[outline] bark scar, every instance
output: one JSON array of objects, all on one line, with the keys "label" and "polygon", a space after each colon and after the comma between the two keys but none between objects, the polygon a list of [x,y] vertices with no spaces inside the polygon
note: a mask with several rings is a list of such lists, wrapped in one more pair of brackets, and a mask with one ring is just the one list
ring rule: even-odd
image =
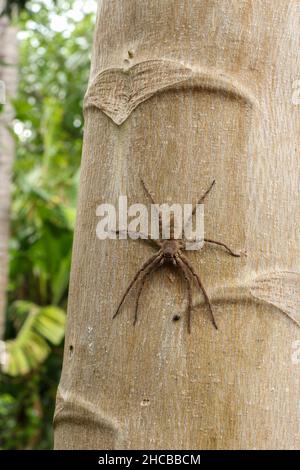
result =
[{"label": "bark scar", "polygon": [[[295,324],[300,328],[300,273],[285,271],[264,273],[256,277],[244,281],[237,285],[227,285],[216,288],[209,293],[211,302],[215,304],[252,302],[262,302],[273,306],[285,315]],[[204,299],[199,297],[195,303],[193,308],[204,304]]]},{"label": "bark scar", "polygon": [[81,396],[65,390],[60,386],[58,389],[56,401],[56,407],[53,424],[54,424],[54,428],[64,423],[69,423],[76,424],[83,427],[86,424],[91,427],[95,427],[102,430],[106,435],[110,435],[112,440],[116,442],[119,441],[122,435],[121,424],[114,418],[104,413],[91,403],[86,400]]},{"label": "bark scar", "polygon": [[204,89],[225,94],[233,99],[238,99],[253,107],[259,107],[256,97],[253,92],[238,79],[214,68],[192,68],[178,62],[167,60],[149,60],[134,65],[130,68],[113,68],[104,70],[96,75],[87,91],[84,102],[84,109],[95,107],[101,110],[117,125],[121,125],[139,105],[157,93],[174,88],[185,88]]}]

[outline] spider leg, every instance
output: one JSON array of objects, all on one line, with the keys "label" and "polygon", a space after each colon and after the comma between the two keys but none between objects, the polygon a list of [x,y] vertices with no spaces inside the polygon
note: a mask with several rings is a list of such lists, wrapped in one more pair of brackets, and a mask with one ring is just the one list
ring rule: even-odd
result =
[{"label": "spider leg", "polygon": [[148,189],[143,179],[141,177],[141,182],[143,186],[145,192],[152,203],[153,204],[155,205],[156,203],[154,200],[154,199],[151,193]]},{"label": "spider leg", "polygon": [[187,309],[188,317],[188,332],[190,335],[191,331],[191,322],[192,302],[192,285],[191,280],[189,275],[189,271],[184,263],[180,258],[179,256],[176,256],[176,261],[177,259],[178,264],[182,271],[184,275],[185,279],[187,283],[188,295],[188,311]]},{"label": "spider leg", "polygon": [[233,252],[227,245],[221,242],[216,241],[209,239],[205,239],[203,240],[207,243],[213,244],[224,247],[232,256],[236,257],[240,257],[242,255]]},{"label": "spider leg", "polygon": [[[115,232],[111,232],[117,235],[123,234],[134,235],[139,235],[139,237],[138,238],[144,241],[150,243],[148,244],[154,245],[157,247],[161,247],[161,245],[160,241],[152,238],[150,234],[147,235],[143,233],[141,233],[125,230],[116,230]],[[141,235],[142,237],[142,238],[140,237]]]},{"label": "spider leg", "polygon": [[131,289],[134,285],[140,276],[146,269],[155,259],[159,259],[160,260],[162,256],[162,252],[160,249],[160,251],[156,253],[145,262],[135,275],[133,279],[127,288],[116,311],[113,317],[113,320],[119,313],[122,305]]},{"label": "spider leg", "polygon": [[212,321],[213,324],[216,329],[218,329],[218,327],[214,316],[213,311],[210,300],[206,291],[198,275],[195,271],[192,265],[186,257],[182,254],[179,254],[180,258],[187,267],[196,280],[197,283],[199,288],[202,292],[204,296],[206,302],[208,306]]},{"label": "spider leg", "polygon": [[[215,184],[215,180],[213,180],[210,186],[206,191],[201,197],[198,201],[197,204],[202,204],[212,189]],[[193,210],[192,214],[194,215],[195,214],[197,205],[195,205],[193,209]]]},{"label": "spider leg", "polygon": [[205,199],[208,195],[212,189],[215,184],[215,180],[213,180],[210,186],[206,191],[201,197],[198,201],[196,205],[193,208],[191,216],[188,219],[185,225],[185,229],[190,222],[193,215],[195,215],[197,206],[198,205],[203,203]]},{"label": "spider leg", "polygon": [[140,286],[137,295],[136,300],[135,311],[135,315],[133,325],[135,326],[137,319],[138,314],[139,302],[142,290],[146,281],[148,276],[161,266],[163,263],[161,264],[162,255],[161,254],[158,258],[154,259],[154,260],[148,267],[144,273],[140,281]]},{"label": "spider leg", "polygon": [[[153,205],[157,206],[157,204],[154,199],[153,195],[151,193],[148,189],[143,179],[141,178],[140,178],[145,192],[149,199]],[[161,215],[156,206],[157,213],[158,211],[159,223],[159,236],[161,236],[162,232],[162,220]],[[161,243],[160,241],[158,244]]]}]

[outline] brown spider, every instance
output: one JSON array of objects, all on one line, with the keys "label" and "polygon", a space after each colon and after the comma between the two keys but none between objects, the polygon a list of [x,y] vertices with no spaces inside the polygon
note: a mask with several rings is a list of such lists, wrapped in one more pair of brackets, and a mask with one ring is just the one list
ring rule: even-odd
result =
[{"label": "brown spider", "polygon": [[[114,318],[118,315],[123,304],[132,287],[139,281],[140,283],[137,295],[135,307],[135,315],[133,325],[135,325],[137,321],[138,310],[141,293],[147,277],[157,269],[166,263],[172,264],[181,270],[186,281],[188,293],[188,332],[191,332],[192,291],[192,281],[194,280],[198,288],[203,294],[209,310],[212,322],[215,328],[218,329],[209,298],[205,289],[198,275],[190,262],[183,253],[186,249],[186,239],[174,239],[174,216],[172,213],[170,221],[170,238],[155,240],[149,237],[144,240],[153,243],[160,248],[156,253],[145,262],[136,274],[126,290],[113,317]],[[235,257],[240,257],[240,255],[235,253],[227,246],[223,243],[209,239],[203,238],[206,243],[214,244],[225,248],[229,254]],[[197,204],[202,204],[209,193],[215,184],[215,179],[208,189],[199,200]],[[152,204],[156,204],[152,195],[148,190],[143,180],[141,180],[145,191]],[[160,234],[161,232],[161,214],[159,214]],[[196,206],[192,210],[192,216],[196,211]],[[115,233],[119,234],[120,230]]]}]

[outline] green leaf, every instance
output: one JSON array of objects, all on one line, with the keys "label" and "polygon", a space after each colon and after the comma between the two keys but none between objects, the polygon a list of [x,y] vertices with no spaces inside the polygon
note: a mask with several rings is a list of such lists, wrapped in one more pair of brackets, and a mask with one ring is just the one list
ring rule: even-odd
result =
[{"label": "green leaf", "polygon": [[36,320],[34,327],[36,331],[44,337],[53,344],[58,345],[62,341],[64,334],[65,320],[65,316],[64,312],[60,309],[55,307],[47,307],[49,308],[42,309],[41,313]]},{"label": "green leaf", "polygon": [[25,375],[35,368],[45,360],[50,353],[51,349],[48,343],[55,345],[59,345],[64,336],[66,316],[65,312],[60,308],[53,306],[41,307],[30,302],[24,301],[19,301],[14,304],[15,310],[23,315],[27,309],[28,315],[15,339],[4,342],[6,360],[3,366],[3,372],[8,375],[15,376]]},{"label": "green leaf", "polygon": [[57,305],[61,300],[68,286],[69,281],[69,277],[71,262],[71,251],[65,258],[61,260],[60,265],[58,271],[55,276],[52,280],[53,304]]}]

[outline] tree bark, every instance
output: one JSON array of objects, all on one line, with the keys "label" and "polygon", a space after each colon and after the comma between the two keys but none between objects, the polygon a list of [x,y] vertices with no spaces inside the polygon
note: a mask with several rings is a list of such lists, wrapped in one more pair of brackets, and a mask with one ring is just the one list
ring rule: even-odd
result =
[{"label": "tree bark", "polygon": [[16,28],[9,25],[9,21],[6,17],[0,18],[0,57],[2,64],[0,64],[0,80],[5,86],[5,103],[4,107],[0,113],[0,340],[4,334],[6,298],[6,294],[8,275],[8,252],[9,236],[10,214],[10,196],[12,167],[14,156],[14,142],[11,133],[12,120],[14,115],[11,100],[15,96],[17,87],[17,59],[18,53]]},{"label": "tree bark", "polygon": [[[127,1],[103,0],[99,4],[90,82],[85,100],[85,135],[77,223],[74,245],[63,372],[58,392],[55,419],[55,449],[62,449],[296,449],[300,446],[299,423],[300,373],[293,347],[300,334],[297,323],[300,308],[299,275],[299,111],[292,101],[292,84],[298,77],[300,67],[298,50],[300,3],[288,0],[244,0],[239,2],[204,0]],[[129,203],[148,203],[139,179],[144,179],[159,202],[195,203],[214,178],[217,184],[205,203],[205,235],[225,243],[244,255],[240,258],[230,257],[226,251],[208,246],[187,255],[201,278],[211,299],[219,327],[217,332],[211,324],[206,304],[195,291],[191,336],[186,332],[186,284],[176,271],[164,267],[149,278],[142,294],[138,324],[132,327],[135,295],[128,297],[119,316],[113,322],[112,317],[123,293],[136,272],[153,251],[143,241],[99,241],[96,236],[96,208],[102,201],[117,205],[119,194],[127,194]],[[172,323],[172,316],[179,313],[182,319]]]}]

